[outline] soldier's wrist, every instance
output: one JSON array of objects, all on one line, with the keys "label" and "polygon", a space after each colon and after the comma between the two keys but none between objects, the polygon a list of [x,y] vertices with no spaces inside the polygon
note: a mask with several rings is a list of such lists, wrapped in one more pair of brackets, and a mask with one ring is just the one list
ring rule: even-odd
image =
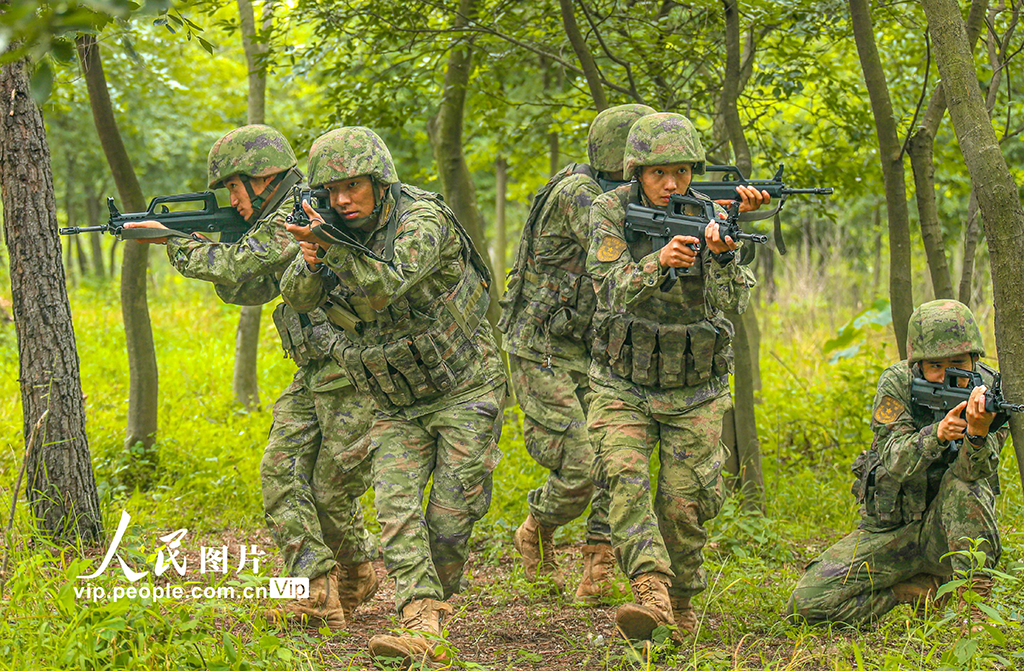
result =
[{"label": "soldier's wrist", "polygon": [[987,437],[987,432],[976,434],[972,433],[970,429],[964,434],[965,441],[966,441],[977,447],[984,445]]}]

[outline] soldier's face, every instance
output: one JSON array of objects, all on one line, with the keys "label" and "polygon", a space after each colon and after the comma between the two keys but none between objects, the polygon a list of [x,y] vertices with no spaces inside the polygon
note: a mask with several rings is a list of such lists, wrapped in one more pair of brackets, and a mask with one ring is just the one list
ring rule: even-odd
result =
[{"label": "soldier's face", "polygon": [[672,193],[685,194],[689,187],[692,177],[692,164],[688,163],[641,167],[640,182],[649,201],[656,206],[667,206]]},{"label": "soldier's face", "polygon": [[[253,212],[253,207],[247,191],[240,177],[236,175],[225,180],[224,184],[230,195],[230,203],[244,219],[249,219]],[[272,177],[266,177],[262,178],[250,178],[250,185],[256,195],[260,195]]]},{"label": "soldier's face", "polygon": [[330,202],[332,207],[339,215],[345,224],[355,228],[362,228],[367,225],[366,218],[372,214],[376,203],[372,179],[368,176],[360,176],[355,178],[329,183],[325,185],[330,194]]},{"label": "soldier's face", "polygon": [[[927,381],[934,383],[943,383],[945,376],[945,370],[948,368],[956,368],[969,371],[974,369],[974,356],[970,354],[962,354],[942,359],[928,360],[921,361],[921,371]],[[962,379],[957,381],[963,385],[967,384],[967,379]]]}]

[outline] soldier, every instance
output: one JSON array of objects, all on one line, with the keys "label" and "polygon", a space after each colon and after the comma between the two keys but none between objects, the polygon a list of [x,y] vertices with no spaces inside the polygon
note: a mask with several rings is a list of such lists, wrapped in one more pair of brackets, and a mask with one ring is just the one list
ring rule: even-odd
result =
[{"label": "soldier", "polygon": [[622,161],[626,136],[635,120],[656,110],[645,105],[629,104],[603,110],[591,124],[588,141],[589,165],[572,163],[561,170],[538,191],[525,224],[514,264],[510,272],[498,329],[507,334],[502,347],[507,351],[516,395],[524,414],[524,444],[531,457],[550,471],[545,484],[528,493],[529,514],[514,535],[514,546],[521,555],[525,577],[532,582],[545,575],[559,592],[565,581],[555,556],[553,536],[557,528],[580,516],[590,503],[582,579],[576,591],[577,600],[593,603],[610,594],[615,563],[607,520],[608,492],[595,490],[589,475],[594,456],[585,427],[589,381],[591,322],[597,298],[585,263],[589,241],[589,210],[594,197],[622,183]]},{"label": "soldier", "polygon": [[[310,578],[309,597],[288,603],[283,610],[300,622],[342,629],[347,615],[376,592],[379,581],[371,562],[377,554],[374,539],[364,528],[359,498],[368,488],[370,471],[369,442],[366,434],[373,411],[372,401],[351,386],[337,362],[326,355],[341,336],[322,309],[300,315],[282,303],[273,312],[285,351],[299,367],[290,386],[273,406],[273,424],[260,467],[266,524],[281,550],[287,575]],[[237,243],[216,243],[200,236],[155,238],[145,242],[165,242],[170,263],[184,276],[212,282],[223,301],[240,305],[262,305],[279,295],[279,278],[300,250],[284,226],[291,207],[285,196],[304,182],[289,143],[279,131],[265,125],[249,125],[230,131],[215,143],[209,154],[209,189],[228,188],[232,205],[252,226]],[[126,224],[130,227],[165,228],[155,221]]]},{"label": "soldier", "polygon": [[[317,138],[309,153],[310,183],[329,189],[332,207],[342,221],[333,226],[309,208],[310,226],[289,225],[288,230],[300,240],[303,256],[288,268],[282,280],[282,295],[298,311],[307,311],[328,302],[347,305],[358,318],[357,334],[333,351],[359,391],[375,399],[379,408],[370,430],[375,494],[386,568],[396,584],[396,606],[405,635],[373,637],[368,645],[374,657],[444,660],[447,653],[437,643],[442,615],[452,612],[445,600],[459,591],[473,525],[489,510],[493,469],[501,455],[498,449],[506,379],[487,319],[489,273],[468,235],[439,195],[399,183],[392,156],[381,138],[365,127],[345,127]],[[422,502],[424,488],[433,479],[425,515]]]},{"label": "soldier", "polygon": [[[635,602],[619,607],[615,620],[627,638],[648,639],[658,625],[675,625],[692,634],[698,624],[690,599],[706,587],[701,554],[707,537],[702,525],[718,513],[724,498],[721,470],[726,454],[720,440],[723,415],[731,406],[729,383],[732,326],[721,310],[744,311],[754,276],[735,259],[736,242],[720,236],[717,222],[707,224],[704,247],[695,237],[677,236],[658,251],[646,237],[627,243],[624,229],[625,209],[629,202],[660,208],[667,206],[672,193],[707,199],[688,188],[693,175],[704,173],[705,153],[693,125],[682,115],[658,112],[636,120],[626,140],[623,173],[633,181],[595,198],[591,213],[591,241],[587,262],[597,293],[588,429],[596,455],[594,479],[610,491],[609,522],[618,564],[630,580]],[[648,473],[651,454],[659,444],[660,470],[657,493],[652,506]],[[767,200],[767,194],[750,189],[742,191],[741,211],[751,211]],[[669,287],[664,282],[669,268],[692,268]]]},{"label": "soldier", "polygon": [[[811,562],[793,592],[787,607],[792,619],[853,625],[874,621],[900,603],[911,604],[921,613],[936,596],[938,588],[956,573],[973,576],[970,584],[978,597],[988,597],[993,585],[989,570],[997,564],[1001,550],[991,478],[996,474],[1001,447],[1007,430],[989,431],[995,415],[985,411],[984,386],[976,387],[966,400],[935,423],[932,412],[911,402],[910,389],[914,377],[941,384],[947,367],[978,371],[987,385],[992,384],[995,372],[977,360],[985,354],[980,332],[970,308],[954,300],[937,300],[921,305],[911,316],[908,329],[907,360],[891,365],[882,373],[875,396],[872,423],[874,442],[855,462],[855,494],[862,510],[860,526]],[[974,565],[969,554],[951,554],[971,548],[971,539],[981,539],[979,550],[984,553],[984,567]]]}]

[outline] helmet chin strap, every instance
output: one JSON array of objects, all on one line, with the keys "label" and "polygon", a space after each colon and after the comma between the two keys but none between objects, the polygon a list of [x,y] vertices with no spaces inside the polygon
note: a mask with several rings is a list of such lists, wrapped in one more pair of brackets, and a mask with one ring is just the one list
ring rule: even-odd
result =
[{"label": "helmet chin strap", "polygon": [[247,223],[251,224],[258,220],[262,213],[263,207],[273,193],[277,186],[284,178],[287,171],[276,173],[271,181],[266,184],[259,195],[256,194],[251,184],[251,177],[244,175],[239,175],[239,178],[243,185],[248,195],[253,211],[249,218],[246,219]]}]

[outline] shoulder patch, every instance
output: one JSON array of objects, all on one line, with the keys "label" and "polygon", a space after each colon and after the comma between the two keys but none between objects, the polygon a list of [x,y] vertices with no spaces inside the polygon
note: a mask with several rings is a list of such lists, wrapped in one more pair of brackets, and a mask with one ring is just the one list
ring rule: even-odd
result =
[{"label": "shoulder patch", "polygon": [[605,236],[602,241],[596,253],[597,259],[602,262],[609,262],[617,260],[627,248],[627,244],[625,240],[614,236]]},{"label": "shoulder patch", "polygon": [[878,423],[887,424],[893,422],[905,412],[905,408],[903,404],[893,397],[887,395],[882,398],[875,410],[874,414],[874,418]]}]

